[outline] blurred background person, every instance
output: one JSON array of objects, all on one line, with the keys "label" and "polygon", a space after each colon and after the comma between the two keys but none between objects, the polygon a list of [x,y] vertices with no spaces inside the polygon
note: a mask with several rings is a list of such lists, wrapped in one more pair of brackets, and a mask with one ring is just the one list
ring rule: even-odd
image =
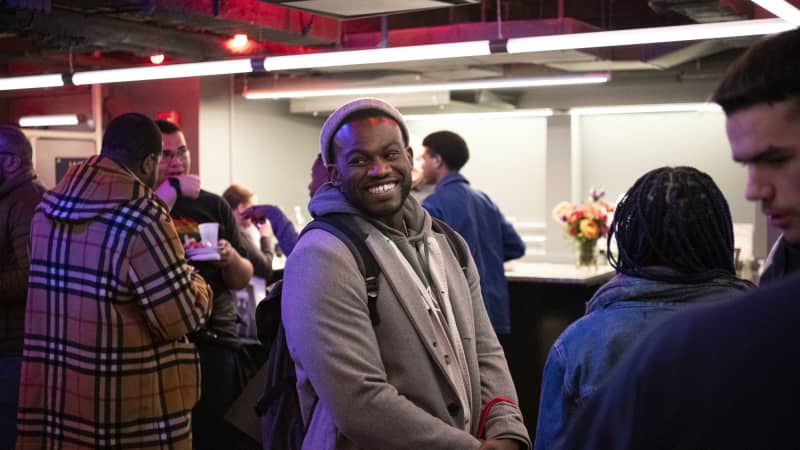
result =
[{"label": "blurred background person", "polygon": [[242,243],[247,252],[247,257],[253,265],[254,275],[266,280],[270,278],[272,271],[273,249],[271,225],[267,222],[255,223],[241,214],[253,205],[255,198],[253,192],[237,184],[233,184],[224,191],[222,196],[231,208],[242,236]]},{"label": "blurred background person", "polygon": [[19,128],[8,125],[0,125],[0,293],[0,369],[0,448],[9,449],[14,447],[16,431],[16,418],[19,384],[19,376],[22,357],[25,315],[29,268],[28,242],[31,222],[36,206],[40,201],[46,189],[38,179],[33,167],[31,145]]},{"label": "blurred background person", "polygon": [[[618,273],[598,290],[586,305],[586,315],[568,327],[552,346],[544,368],[539,415],[534,448],[538,450],[551,449],[580,405],[605,379],[613,367],[638,339],[663,320],[690,306],[706,302],[720,296],[738,293],[754,286],[749,282],[736,278],[733,259],[734,249],[732,220],[727,201],[710,176],[692,167],[663,167],[649,172],[638,179],[618,204],[608,236],[609,262]],[[613,255],[610,251],[615,237],[618,250]]]},{"label": "blurred background person", "polygon": [[425,198],[422,205],[431,215],[445,222],[458,232],[466,241],[474,258],[480,277],[480,286],[483,300],[494,330],[504,347],[511,328],[509,292],[503,265],[505,261],[522,257],[525,253],[525,245],[521,238],[496,205],[486,194],[471,187],[468,180],[459,172],[469,160],[468,146],[462,137],[450,131],[438,131],[423,138],[423,176],[426,182],[436,186],[434,192]]}]

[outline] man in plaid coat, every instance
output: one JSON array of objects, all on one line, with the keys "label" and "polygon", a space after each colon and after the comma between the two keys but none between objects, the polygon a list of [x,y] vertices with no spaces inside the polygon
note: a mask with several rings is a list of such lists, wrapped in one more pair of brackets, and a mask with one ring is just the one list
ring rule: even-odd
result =
[{"label": "man in plaid coat", "polygon": [[72,448],[191,448],[190,412],[199,397],[199,368],[196,348],[184,338],[208,317],[211,292],[204,280],[185,263],[183,248],[164,204],[152,193],[161,155],[161,136],[153,121],[140,114],[125,114],[110,122],[104,136],[101,154],[73,167],[55,189],[46,193],[34,216],[31,229],[31,260],[17,429],[17,449]]}]

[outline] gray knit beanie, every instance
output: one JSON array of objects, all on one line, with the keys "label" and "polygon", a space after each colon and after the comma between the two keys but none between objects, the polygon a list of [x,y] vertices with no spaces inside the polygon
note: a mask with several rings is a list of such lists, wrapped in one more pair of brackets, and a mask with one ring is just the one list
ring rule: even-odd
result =
[{"label": "gray knit beanie", "polygon": [[377,98],[359,98],[341,106],[330,115],[323,125],[320,136],[320,152],[324,165],[327,167],[334,163],[333,152],[333,139],[338,131],[355,113],[365,111],[374,111],[380,115],[386,116],[394,120],[398,125],[401,131],[405,145],[407,146],[409,141],[408,130],[400,112],[387,102]]}]

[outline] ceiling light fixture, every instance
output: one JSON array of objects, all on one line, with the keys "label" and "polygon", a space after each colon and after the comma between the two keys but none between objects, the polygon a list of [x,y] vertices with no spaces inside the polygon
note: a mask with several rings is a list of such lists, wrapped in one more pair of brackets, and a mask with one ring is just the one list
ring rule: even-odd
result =
[{"label": "ceiling light fixture", "polygon": [[150,80],[232,74],[241,73],[248,73],[253,71],[253,60],[249,59],[237,59],[218,61],[167,65],[163,66],[153,66],[78,72],[74,73],[72,77],[72,83],[76,85],[83,85]]},{"label": "ceiling light fixture", "polygon": [[595,32],[516,38],[508,39],[506,47],[509,54],[562,50],[648,44],[750,36],[776,33],[793,29],[793,25],[781,19],[759,19],[672,26]]},{"label": "ceiling light fixture", "polygon": [[236,34],[231,38],[225,42],[225,46],[231,51],[237,53],[243,52],[248,48],[249,44],[249,40],[247,34]]},{"label": "ceiling light fixture", "polygon": [[722,112],[721,107],[714,103],[674,103],[670,104],[653,104],[625,105],[594,107],[576,107],[569,110],[570,114],[575,116],[580,115],[600,115],[623,114],[648,113],[679,112]]},{"label": "ceiling light fixture", "polygon": [[49,115],[27,116],[20,117],[18,122],[20,127],[31,127],[54,126],[72,126],[77,125],[82,121],[78,114],[59,114],[57,115]]},{"label": "ceiling light fixture", "polygon": [[264,60],[264,69],[268,71],[291,70],[327,67],[400,62],[466,57],[486,56],[492,53],[489,40],[452,43],[419,45],[415,46],[393,47],[320,53],[312,53],[269,57]]},{"label": "ceiling light fixture", "polygon": [[0,78],[0,91],[11,90],[32,89],[37,88],[58,87],[63,86],[64,82],[62,74],[49,74],[45,75],[36,75],[4,78]]},{"label": "ceiling light fixture", "polygon": [[505,78],[422,84],[415,84],[384,86],[367,86],[286,90],[277,90],[261,91],[255,90],[245,91],[244,96],[248,99],[274,99],[340,96],[396,94],[418,92],[456,91],[463,90],[498,89],[534,87],[606,83],[610,78],[610,74],[601,74],[564,75],[545,77],[517,78]]},{"label": "ceiling light fixture", "polygon": [[151,63],[155,65],[159,65],[163,63],[165,59],[165,55],[162,53],[154,53],[156,54],[152,54],[149,58]]},{"label": "ceiling light fixture", "polygon": [[504,118],[527,117],[548,117],[554,115],[554,109],[544,108],[542,109],[525,109],[509,111],[485,112],[457,113],[427,114],[411,114],[403,115],[404,121],[422,121],[442,119],[452,120],[471,119],[487,119]]},{"label": "ceiling light fixture", "polygon": [[800,10],[794,6],[783,0],[751,0],[756,4],[778,17],[794,25],[800,25]]}]

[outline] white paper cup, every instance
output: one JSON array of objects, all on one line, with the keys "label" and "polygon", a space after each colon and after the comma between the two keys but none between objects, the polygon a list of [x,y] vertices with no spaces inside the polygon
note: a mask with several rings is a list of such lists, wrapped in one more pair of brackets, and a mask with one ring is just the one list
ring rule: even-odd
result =
[{"label": "white paper cup", "polygon": [[219,223],[200,223],[199,226],[199,230],[203,244],[206,245],[210,244],[211,246],[216,247],[218,243],[218,237]]}]

